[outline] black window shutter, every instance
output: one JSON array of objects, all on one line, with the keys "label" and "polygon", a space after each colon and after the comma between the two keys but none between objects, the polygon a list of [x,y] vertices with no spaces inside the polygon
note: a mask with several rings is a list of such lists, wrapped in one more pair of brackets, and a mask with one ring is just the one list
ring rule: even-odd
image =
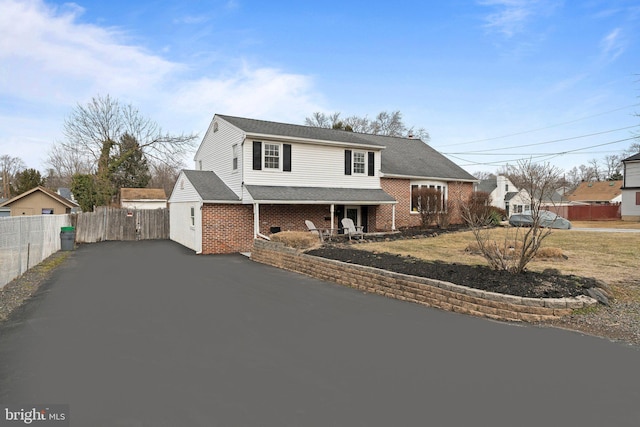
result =
[{"label": "black window shutter", "polygon": [[254,140],[253,145],[253,170],[262,170],[261,163],[262,156],[261,152],[262,147],[262,143]]},{"label": "black window shutter", "polygon": [[373,152],[368,152],[368,176],[374,176],[375,174],[375,153]]},{"label": "black window shutter", "polygon": [[291,172],[291,144],[283,144],[283,171],[287,172]]},{"label": "black window shutter", "polygon": [[344,163],[345,169],[345,175],[351,175],[351,159],[352,151],[350,150],[345,150],[345,159]]}]

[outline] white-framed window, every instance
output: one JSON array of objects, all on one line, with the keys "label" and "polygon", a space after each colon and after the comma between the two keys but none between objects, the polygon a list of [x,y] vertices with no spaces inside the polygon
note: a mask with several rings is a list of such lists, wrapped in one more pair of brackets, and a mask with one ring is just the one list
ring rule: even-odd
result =
[{"label": "white-framed window", "polygon": [[437,191],[439,193],[438,200],[431,200],[426,202],[433,206],[433,210],[430,206],[430,210],[446,211],[447,189],[446,185],[438,184],[411,184],[411,213],[419,213],[425,201],[423,201],[419,189],[426,188]]},{"label": "white-framed window", "polygon": [[366,152],[358,151],[353,151],[353,174],[366,174]]},{"label": "white-framed window", "polygon": [[238,150],[238,144],[234,144],[232,147],[232,156],[233,154],[232,166],[233,170],[237,170],[238,168],[238,159],[239,155]]},{"label": "white-framed window", "polygon": [[193,228],[195,225],[195,207],[191,207],[190,210],[190,224]]},{"label": "white-framed window", "polygon": [[268,143],[263,143],[263,161],[264,169],[280,170],[280,144]]}]

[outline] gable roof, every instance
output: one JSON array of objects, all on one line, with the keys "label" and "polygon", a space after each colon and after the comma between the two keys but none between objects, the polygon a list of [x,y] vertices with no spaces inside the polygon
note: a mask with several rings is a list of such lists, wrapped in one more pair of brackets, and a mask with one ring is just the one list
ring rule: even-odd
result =
[{"label": "gable roof", "polygon": [[326,141],[351,145],[374,146],[381,149],[384,148],[380,143],[368,139],[366,134],[309,126],[290,124],[245,118],[216,114],[216,116],[232,124],[248,134],[270,136],[280,136],[320,141]]},{"label": "gable roof", "polygon": [[480,191],[490,194],[497,188],[497,177],[494,176],[483,180],[480,180],[477,187],[477,190]]},{"label": "gable roof", "polygon": [[477,181],[477,179],[433,148],[419,139],[358,133],[317,127],[289,124],[250,119],[216,114],[216,116],[228,122],[249,134],[260,135],[280,136],[318,141],[326,141],[348,145],[357,145],[382,149],[382,159],[381,170],[384,175],[391,177],[402,177],[472,181]]},{"label": "gable roof", "polygon": [[606,202],[610,201],[621,194],[621,189],[623,181],[620,180],[616,181],[586,182],[582,182],[571,195],[567,196],[567,200],[575,202],[581,201],[594,202]]},{"label": "gable roof", "polygon": [[34,188],[12,198],[1,203],[0,206],[1,207],[10,205],[16,201],[21,199],[35,192],[39,191],[64,205],[69,208],[76,208],[80,206],[72,201],[67,199],[52,191],[42,186],[38,186]]},{"label": "gable roof", "polygon": [[203,201],[213,201],[240,202],[240,198],[212,171],[194,170],[184,170],[182,171],[198,193]]},{"label": "gable roof", "polygon": [[165,191],[163,188],[120,188],[120,196],[121,200],[165,200],[167,199]]},{"label": "gable roof", "polygon": [[395,177],[404,177],[432,179],[441,179],[461,181],[477,181],[477,179],[443,155],[429,145],[419,139],[383,136],[377,135],[367,135],[367,139],[381,143],[386,147],[382,153],[382,159],[381,170],[384,176]]},{"label": "gable roof", "polygon": [[636,154],[631,156],[623,160],[623,162],[630,161],[640,161],[640,153],[638,153]]}]

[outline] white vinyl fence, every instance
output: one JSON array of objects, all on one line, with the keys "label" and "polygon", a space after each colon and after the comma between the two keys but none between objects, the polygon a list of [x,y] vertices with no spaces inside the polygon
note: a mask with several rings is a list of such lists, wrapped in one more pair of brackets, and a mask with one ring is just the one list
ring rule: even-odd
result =
[{"label": "white vinyl fence", "polygon": [[71,225],[69,215],[38,215],[34,216],[6,217],[0,218],[0,290],[14,278],[19,276],[55,252],[61,249],[60,235],[61,227]]}]

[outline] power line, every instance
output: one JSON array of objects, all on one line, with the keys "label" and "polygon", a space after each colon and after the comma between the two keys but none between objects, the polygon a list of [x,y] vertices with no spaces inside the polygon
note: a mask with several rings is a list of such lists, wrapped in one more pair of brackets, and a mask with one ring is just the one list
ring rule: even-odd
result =
[{"label": "power line", "polygon": [[566,138],[547,141],[543,142],[527,144],[509,147],[496,148],[481,150],[465,152],[443,153],[446,154],[477,154],[490,152],[495,151],[507,150],[516,148],[520,148],[543,145],[560,142],[583,138],[593,136],[634,128],[640,125],[634,125],[626,127],[610,130],[589,134]]},{"label": "power line", "polygon": [[[493,166],[500,165],[511,162],[515,162],[528,159],[539,159],[538,161],[545,159],[549,160],[553,158],[569,154],[585,154],[579,152],[589,149],[618,143],[636,139],[635,137],[628,138],[617,140],[576,149],[563,151],[555,153],[538,153],[534,155],[512,159],[489,162],[476,162],[451,154],[447,154],[450,156],[464,162],[468,163],[460,166],[482,166],[480,165]],[[508,155],[518,155],[512,153]]]},{"label": "power line", "polygon": [[466,142],[451,144],[448,146],[455,146],[473,144],[473,143],[489,141],[515,136],[526,134],[561,126],[577,122],[591,118],[596,117],[618,111],[633,107],[640,105],[640,103],[637,103],[596,114],[569,121],[538,128],[533,129],[500,136],[482,139],[474,140]]}]

